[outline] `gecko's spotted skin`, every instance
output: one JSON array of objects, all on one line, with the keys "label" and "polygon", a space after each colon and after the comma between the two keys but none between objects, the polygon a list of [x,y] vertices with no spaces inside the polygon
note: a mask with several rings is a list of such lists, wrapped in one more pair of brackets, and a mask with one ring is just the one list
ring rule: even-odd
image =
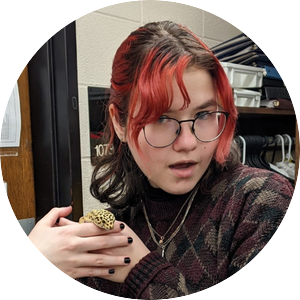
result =
[{"label": "gecko's spotted skin", "polygon": [[114,227],[115,218],[113,214],[110,212],[104,209],[99,209],[101,210],[94,210],[90,211],[87,215],[80,218],[79,223],[84,223],[89,222],[93,223],[97,226],[104,229],[109,230],[113,229]]}]

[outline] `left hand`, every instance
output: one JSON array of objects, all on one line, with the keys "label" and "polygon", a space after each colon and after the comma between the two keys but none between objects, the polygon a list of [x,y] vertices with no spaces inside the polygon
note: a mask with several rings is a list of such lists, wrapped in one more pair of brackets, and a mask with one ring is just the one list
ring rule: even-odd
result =
[{"label": "left hand", "polygon": [[[62,271],[73,278],[90,277],[103,277],[107,278],[113,274],[110,273],[111,265],[118,266],[126,266],[125,255],[113,256],[92,253],[96,250],[97,251],[115,247],[128,247],[128,236],[118,236],[122,229],[120,226],[121,222],[115,222],[114,229],[109,231],[98,227],[93,224],[79,224],[64,218],[71,213],[73,207],[65,207],[63,208],[54,208],[38,222],[31,232],[28,237],[40,252],[53,264]],[[110,232],[111,236],[108,235]]]},{"label": "left hand", "polygon": [[106,280],[109,280],[114,282],[123,283],[131,270],[143,257],[150,253],[150,251],[135,233],[129,226],[124,223],[125,227],[121,232],[108,234],[106,235],[111,236],[119,236],[132,237],[132,243],[127,246],[123,247],[118,247],[98,250],[97,253],[99,253],[114,256],[124,256],[129,257],[131,261],[128,265],[124,266],[110,266],[116,270],[114,274],[108,277],[105,277]]}]

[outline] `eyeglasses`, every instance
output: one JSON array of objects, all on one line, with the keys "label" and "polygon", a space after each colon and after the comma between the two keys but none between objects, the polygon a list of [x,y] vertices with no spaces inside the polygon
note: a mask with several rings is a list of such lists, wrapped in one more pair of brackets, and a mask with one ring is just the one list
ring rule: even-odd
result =
[{"label": "eyeglasses", "polygon": [[219,138],[223,132],[225,128],[229,113],[221,111],[210,111],[208,112],[202,112],[198,113],[195,119],[191,119],[179,121],[176,119],[163,116],[159,118],[157,122],[148,124],[143,128],[144,134],[145,139],[150,146],[157,148],[163,148],[168,146],[175,142],[181,131],[181,123],[192,122],[191,131],[199,141],[204,142],[211,142]]}]

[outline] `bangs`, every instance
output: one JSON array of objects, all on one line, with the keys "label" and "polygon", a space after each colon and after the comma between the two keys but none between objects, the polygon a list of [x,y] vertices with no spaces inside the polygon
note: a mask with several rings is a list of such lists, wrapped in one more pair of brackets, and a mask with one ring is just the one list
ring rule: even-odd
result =
[{"label": "bangs", "polygon": [[136,145],[137,149],[139,149],[138,142],[138,135],[145,125],[158,120],[160,116],[170,108],[173,96],[172,85],[174,77],[184,98],[182,109],[188,106],[190,99],[183,81],[183,74],[190,60],[189,56],[172,57],[171,54],[158,53],[157,49],[152,49],[145,58],[142,66],[136,74],[130,99],[128,121],[128,128],[132,138]]}]

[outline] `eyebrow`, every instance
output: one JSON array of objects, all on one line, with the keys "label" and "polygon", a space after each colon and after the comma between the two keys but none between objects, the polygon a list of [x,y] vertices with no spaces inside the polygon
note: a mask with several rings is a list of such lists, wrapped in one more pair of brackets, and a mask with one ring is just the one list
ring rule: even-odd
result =
[{"label": "eyebrow", "polygon": [[203,103],[196,108],[196,110],[199,110],[207,108],[211,106],[217,106],[218,104],[216,100],[215,99],[211,99]]},{"label": "eyebrow", "polygon": [[[218,105],[218,101],[217,103],[216,99],[210,99],[208,100],[195,108],[194,110],[196,111],[205,109],[211,106],[216,106]],[[169,109],[164,113],[174,113],[174,110],[170,109]]]}]

